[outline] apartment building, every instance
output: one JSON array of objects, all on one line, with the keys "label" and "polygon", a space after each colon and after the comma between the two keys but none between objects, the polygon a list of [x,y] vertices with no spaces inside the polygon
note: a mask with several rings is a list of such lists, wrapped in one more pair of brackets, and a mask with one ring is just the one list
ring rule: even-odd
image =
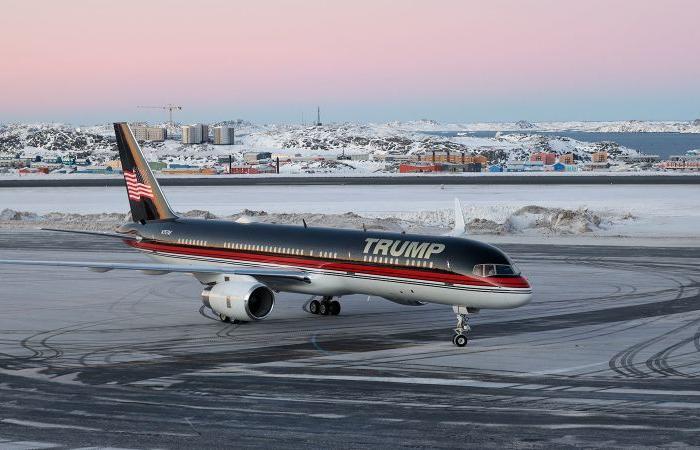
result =
[{"label": "apartment building", "polygon": [[130,127],[137,141],[164,141],[167,137],[167,132],[166,128],[137,125]]},{"label": "apartment building", "polygon": [[205,143],[209,141],[209,129],[208,125],[200,124],[196,124],[192,125],[181,126],[182,134],[182,144],[198,144]]},{"label": "apartment building", "polygon": [[234,128],[225,126],[221,126],[217,127],[212,127],[213,140],[213,144],[218,145],[233,145],[235,142],[235,132]]}]

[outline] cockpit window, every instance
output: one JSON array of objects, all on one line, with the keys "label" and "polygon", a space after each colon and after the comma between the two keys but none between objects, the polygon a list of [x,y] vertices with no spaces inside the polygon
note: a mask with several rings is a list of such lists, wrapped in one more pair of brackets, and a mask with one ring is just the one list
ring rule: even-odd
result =
[{"label": "cockpit window", "polygon": [[483,277],[500,276],[515,276],[519,275],[520,271],[515,265],[495,264],[476,264],[473,269],[473,274],[479,276]]}]

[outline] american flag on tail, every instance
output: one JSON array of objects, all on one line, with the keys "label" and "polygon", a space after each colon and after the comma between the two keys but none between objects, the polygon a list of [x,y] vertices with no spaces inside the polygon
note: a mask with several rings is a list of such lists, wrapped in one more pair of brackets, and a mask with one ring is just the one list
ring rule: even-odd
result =
[{"label": "american flag on tail", "polygon": [[133,171],[124,170],[124,176],[126,183],[128,195],[129,199],[137,201],[144,197],[153,200],[154,196],[151,188],[148,184],[144,183],[144,179],[136,166]]}]

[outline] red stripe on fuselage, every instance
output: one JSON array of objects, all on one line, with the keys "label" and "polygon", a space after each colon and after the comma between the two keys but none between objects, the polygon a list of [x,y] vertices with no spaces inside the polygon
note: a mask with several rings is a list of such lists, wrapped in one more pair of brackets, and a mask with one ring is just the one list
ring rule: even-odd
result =
[{"label": "red stripe on fuselage", "polygon": [[266,254],[225,249],[197,247],[147,242],[128,241],[127,244],[136,248],[153,251],[195,256],[207,257],[237,261],[265,263],[286,266],[339,271],[370,275],[374,275],[434,282],[438,282],[474,286],[520,288],[529,288],[529,282],[523,277],[495,277],[483,278],[450,273],[427,269],[419,270],[408,268],[388,267],[365,263],[331,261],[309,257],[301,257],[279,254]]}]

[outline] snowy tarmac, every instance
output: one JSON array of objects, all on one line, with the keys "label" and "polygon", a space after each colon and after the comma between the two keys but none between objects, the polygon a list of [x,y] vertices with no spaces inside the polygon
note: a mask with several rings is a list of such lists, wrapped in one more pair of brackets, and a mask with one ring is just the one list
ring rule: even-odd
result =
[{"label": "snowy tarmac", "polygon": [[[151,276],[122,272],[100,274],[78,269],[0,267],[0,448],[113,446],[123,448],[284,447],[492,447],[645,446],[700,446],[700,248],[527,245],[502,245],[531,280],[536,295],[531,305],[511,311],[484,311],[472,319],[472,339],[466,349],[455,348],[450,341],[454,318],[450,308],[436,305],[409,307],[360,296],[343,297],[341,316],[313,316],[301,310],[305,297],[281,293],[270,318],[257,324],[222,324],[200,307],[198,282],[184,275]],[[0,258],[143,261],[145,257],[112,240],[35,231],[0,232]]]}]

